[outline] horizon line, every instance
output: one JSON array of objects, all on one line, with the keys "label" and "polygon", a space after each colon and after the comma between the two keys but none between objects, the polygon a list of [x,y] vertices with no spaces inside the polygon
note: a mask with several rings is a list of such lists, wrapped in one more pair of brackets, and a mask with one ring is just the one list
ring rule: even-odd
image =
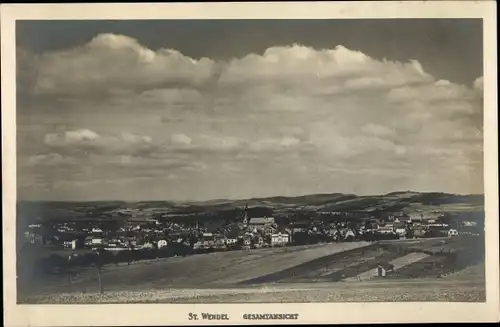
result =
[{"label": "horizon line", "polygon": [[367,197],[384,196],[396,193],[408,193],[429,194],[434,193],[459,196],[465,196],[484,195],[484,193],[451,193],[440,191],[416,191],[407,190],[403,191],[393,191],[385,193],[361,195],[350,193],[333,192],[331,193],[312,193],[290,196],[278,195],[259,197],[231,198],[216,198],[201,200],[177,200],[167,199],[149,200],[145,199],[141,200],[122,200],[114,199],[92,200],[29,200],[17,199],[16,203],[25,202],[59,202],[70,203],[75,202],[79,203],[94,202],[117,202],[130,203],[153,202],[165,202],[188,203],[204,202],[223,201],[228,201],[263,200],[273,198],[295,198],[307,196],[324,195],[332,195],[336,194],[343,195],[352,195],[358,197]]}]

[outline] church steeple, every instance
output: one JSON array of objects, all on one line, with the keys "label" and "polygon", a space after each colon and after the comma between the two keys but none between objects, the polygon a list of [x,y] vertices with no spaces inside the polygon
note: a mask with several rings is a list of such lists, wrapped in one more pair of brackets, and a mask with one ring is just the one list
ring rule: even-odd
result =
[{"label": "church steeple", "polygon": [[244,211],[244,215],[243,224],[246,225],[248,224],[248,206],[246,203]]}]

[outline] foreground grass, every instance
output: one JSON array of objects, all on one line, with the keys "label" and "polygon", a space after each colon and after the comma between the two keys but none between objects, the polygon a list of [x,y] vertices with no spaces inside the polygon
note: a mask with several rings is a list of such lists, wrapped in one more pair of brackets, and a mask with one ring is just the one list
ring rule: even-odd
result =
[{"label": "foreground grass", "polygon": [[326,302],[411,302],[431,301],[435,302],[439,301],[448,302],[485,302],[485,289],[480,287],[471,287],[463,289],[436,288],[428,289],[386,289],[348,290],[335,291],[321,290],[302,290],[281,292],[261,293],[232,294],[226,295],[216,295],[185,299],[179,299],[179,303],[260,303],[264,302],[281,303],[303,303]]},{"label": "foreground grass", "polygon": [[284,285],[273,284],[260,287],[212,289],[175,289],[132,291],[111,291],[104,294],[92,293],[67,293],[36,296],[20,299],[20,303],[53,304],[132,303],[264,303],[335,302],[385,302],[418,301],[469,302],[485,302],[485,291],[484,280],[469,281],[449,279],[445,280],[389,281],[376,281],[344,283],[315,283]]},{"label": "foreground grass", "polygon": [[[369,302],[414,301],[476,302],[485,300],[484,271],[484,263],[440,278],[396,279],[389,279],[347,282],[316,282],[309,275],[317,270],[313,263],[317,259],[326,258],[342,265],[345,258],[348,262],[354,260],[353,253],[345,254],[348,249],[361,249],[360,257],[367,256],[367,243],[354,243],[330,244],[291,248],[264,249],[252,251],[239,251],[173,258],[166,260],[139,263],[133,266],[107,267],[103,274],[105,294],[98,294],[95,273],[84,274],[68,289],[62,280],[59,288],[54,285],[47,285],[47,292],[29,292],[23,295],[18,292],[18,303],[61,304],[124,303],[197,303],[326,302]],[[284,279],[268,280],[261,284],[240,285],[242,281],[292,269],[297,270],[297,265],[305,265],[305,274],[309,277],[300,282]],[[411,247],[421,247],[428,250],[448,246],[459,250],[469,243],[462,244],[457,240],[446,242],[438,239],[415,242],[411,240]],[[334,253],[340,254],[339,258],[329,258]]]}]

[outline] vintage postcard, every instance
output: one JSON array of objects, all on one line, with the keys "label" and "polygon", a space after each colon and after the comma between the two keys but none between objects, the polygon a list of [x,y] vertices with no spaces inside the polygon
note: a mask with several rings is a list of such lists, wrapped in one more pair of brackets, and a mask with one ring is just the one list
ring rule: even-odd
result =
[{"label": "vintage postcard", "polygon": [[385,2],[5,5],[1,6],[2,58],[2,140],[4,304],[5,326],[270,324],[499,321],[498,232],[496,5],[493,1]]}]

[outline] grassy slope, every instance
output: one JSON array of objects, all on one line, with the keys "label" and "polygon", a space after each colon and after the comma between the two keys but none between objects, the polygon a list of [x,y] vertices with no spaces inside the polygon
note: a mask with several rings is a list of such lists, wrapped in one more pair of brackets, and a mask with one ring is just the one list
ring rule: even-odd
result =
[{"label": "grassy slope", "polygon": [[[223,285],[229,285],[296,266],[309,261],[335,253],[366,245],[365,241],[364,242],[348,243],[304,246],[287,248],[274,248],[244,251],[236,251],[163,259],[158,261],[140,262],[130,266],[126,265],[117,266],[111,265],[106,266],[103,272],[103,281],[107,290],[161,289],[167,287],[219,287]],[[83,271],[72,286],[72,291],[95,291],[97,287],[97,274],[92,268]],[[62,277],[50,283],[44,283],[30,287],[30,292],[65,292],[69,290],[67,281]]]},{"label": "grassy slope", "polygon": [[[340,281],[342,278],[351,277],[376,266],[377,260],[390,260],[405,255],[396,249],[402,247],[435,252],[447,247],[457,250],[472,247],[470,241],[446,241],[442,239],[429,239],[420,241],[385,242],[381,251],[365,244],[347,243],[241,251],[173,258],[159,261],[141,262],[130,266],[124,265],[118,267],[111,265],[106,267],[103,273],[103,279],[106,292],[148,292],[152,294],[163,291],[168,288],[188,288],[195,291],[201,289],[220,289],[234,287],[245,289],[269,285],[276,287],[281,284],[281,290],[289,289],[288,284],[312,285],[315,281],[324,282]],[[69,290],[67,281],[62,278],[51,283],[45,283],[31,289],[32,295],[38,293],[97,292],[97,275],[95,270],[90,269],[83,272]],[[485,277],[472,268],[467,268],[466,272],[452,274],[445,276],[449,286],[458,282],[480,282]],[[409,272],[400,276],[395,276],[397,284],[402,282],[401,278],[405,278],[422,268],[419,264],[413,264],[405,268]],[[437,276],[431,272],[425,274],[419,273],[419,277],[424,279]],[[470,277],[458,278],[463,274]],[[375,281],[375,285],[381,281]]]}]

